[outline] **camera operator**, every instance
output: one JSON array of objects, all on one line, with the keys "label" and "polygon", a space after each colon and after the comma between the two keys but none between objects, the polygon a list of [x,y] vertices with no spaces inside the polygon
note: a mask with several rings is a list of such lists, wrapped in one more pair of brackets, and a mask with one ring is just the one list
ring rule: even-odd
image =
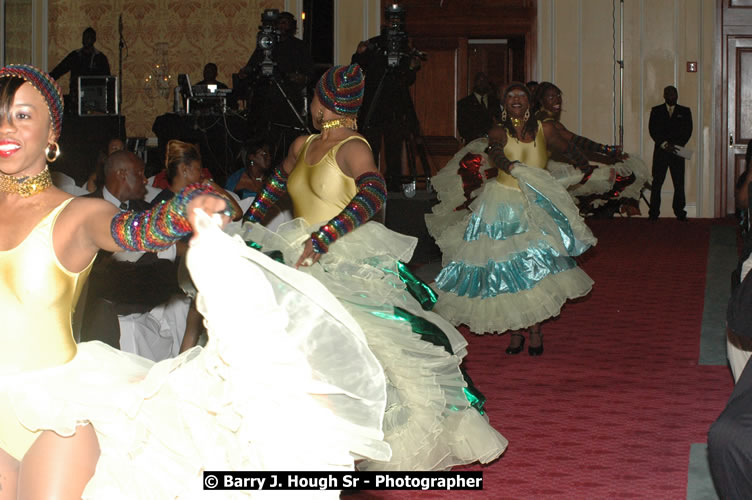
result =
[{"label": "camera operator", "polygon": [[415,82],[417,72],[425,55],[412,48],[404,29],[405,10],[398,5],[394,4],[386,7],[385,11],[386,25],[382,27],[381,35],[360,43],[350,61],[360,65],[366,75],[363,104],[358,115],[359,130],[370,143],[377,166],[382,137],[384,141],[387,185],[390,191],[398,191],[402,189],[402,161],[403,145],[409,134],[418,135],[419,127],[408,88]]},{"label": "camera operator", "polygon": [[[313,61],[302,40],[296,38],[297,24],[293,14],[270,9],[263,12],[258,45],[246,65],[240,69],[238,76],[241,80],[247,80],[252,96],[249,102],[251,128],[257,133],[263,133],[272,122],[288,127],[300,128],[302,126],[282,94],[276,87],[273,79],[277,80],[292,104],[301,115],[304,110],[304,89],[313,76]],[[271,51],[266,48],[267,44],[271,45]],[[301,129],[296,135],[300,135]]]}]

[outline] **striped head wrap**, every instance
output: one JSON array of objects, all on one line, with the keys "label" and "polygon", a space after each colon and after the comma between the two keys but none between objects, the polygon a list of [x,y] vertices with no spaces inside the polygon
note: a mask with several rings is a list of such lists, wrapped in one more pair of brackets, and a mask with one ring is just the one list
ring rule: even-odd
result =
[{"label": "striped head wrap", "polygon": [[62,129],[63,111],[63,106],[62,93],[56,81],[47,73],[31,65],[10,65],[0,68],[0,78],[5,77],[18,77],[28,82],[38,90],[45,100],[47,104],[56,140],[59,138]]},{"label": "striped head wrap", "polygon": [[334,66],[325,72],[317,83],[315,90],[316,94],[323,105],[338,114],[345,115],[356,115],[362,103],[365,79],[363,73],[359,65],[354,64],[347,66]]}]

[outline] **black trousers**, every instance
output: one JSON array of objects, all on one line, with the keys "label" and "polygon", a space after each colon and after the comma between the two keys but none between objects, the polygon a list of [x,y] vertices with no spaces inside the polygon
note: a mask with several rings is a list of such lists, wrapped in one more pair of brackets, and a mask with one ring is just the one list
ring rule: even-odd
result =
[{"label": "black trousers", "polygon": [[363,131],[363,135],[370,144],[376,165],[379,166],[379,157],[381,146],[382,136],[384,143],[384,149],[386,169],[386,173],[385,178],[388,184],[389,190],[397,190],[401,189],[402,179],[402,159],[403,147],[407,132],[398,124],[386,124],[384,125],[367,127]]},{"label": "black trousers", "polygon": [[661,203],[661,189],[666,177],[667,171],[670,171],[674,189],[674,193],[672,206],[675,216],[681,218],[686,217],[685,205],[686,205],[684,184],[685,174],[685,163],[684,159],[673,154],[659,152],[653,156],[652,174],[653,178],[651,190],[650,205],[649,215],[654,218],[659,216]]},{"label": "black trousers", "polygon": [[721,499],[752,499],[752,363],[748,362],[737,383],[726,407],[716,421],[711,425],[708,435],[708,453],[711,472],[717,490]]}]

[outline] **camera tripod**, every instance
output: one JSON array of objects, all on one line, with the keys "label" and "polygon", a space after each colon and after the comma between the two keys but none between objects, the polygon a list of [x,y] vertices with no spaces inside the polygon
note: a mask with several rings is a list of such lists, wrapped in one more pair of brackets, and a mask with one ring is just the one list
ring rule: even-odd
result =
[{"label": "camera tripod", "polygon": [[[272,117],[284,115],[280,110],[270,109],[270,105],[275,101],[266,102],[263,108],[267,113],[261,113],[267,134],[272,141],[275,152],[283,158],[294,138],[300,135],[312,133],[307,124],[307,104],[306,87],[302,90],[304,105],[303,113],[299,112],[280,83],[276,74],[259,76],[252,89],[254,94],[263,85],[267,85],[284,102],[283,109],[289,109],[294,117],[293,123],[286,123],[273,120]],[[252,97],[248,103],[255,102]],[[266,95],[267,100],[272,95]],[[255,111],[250,108],[250,112]]]},{"label": "camera tripod", "polygon": [[[381,137],[384,136],[384,151],[386,155],[386,164],[388,181],[393,184],[395,175],[398,179],[404,195],[409,198],[415,197],[418,180],[422,180],[426,190],[430,189],[431,169],[424,140],[420,132],[420,125],[409,90],[401,79],[398,68],[388,67],[380,79],[362,127],[363,133],[370,141],[375,140],[380,145]],[[399,123],[374,126],[373,121],[374,112],[381,107],[386,84],[397,90],[398,102],[404,109],[395,109],[395,115],[404,117]],[[395,160],[394,155],[389,154],[390,148],[398,148],[399,154],[399,165],[394,165]],[[408,169],[408,176],[402,175],[402,169],[403,151]],[[418,174],[416,155],[420,160],[422,168],[422,173]],[[395,127],[396,133],[387,135],[387,127]],[[387,144],[394,139],[398,140],[399,144]],[[396,131],[401,125],[405,125],[403,129]]]}]

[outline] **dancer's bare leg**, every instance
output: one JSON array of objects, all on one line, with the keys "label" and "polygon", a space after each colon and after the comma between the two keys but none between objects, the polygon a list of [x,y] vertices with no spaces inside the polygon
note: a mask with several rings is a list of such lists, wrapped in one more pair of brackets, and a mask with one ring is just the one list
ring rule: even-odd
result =
[{"label": "dancer's bare leg", "polygon": [[542,334],[541,323],[537,323],[528,329],[529,333],[530,344],[529,345],[534,348],[541,346],[542,342]]},{"label": "dancer's bare leg", "polygon": [[19,470],[20,462],[14,458],[4,450],[0,449],[0,500],[17,500],[18,471]]},{"label": "dancer's bare leg", "polygon": [[80,499],[86,485],[94,474],[100,453],[97,437],[91,425],[79,426],[74,436],[62,437],[52,431],[43,431],[22,459],[18,474],[18,498],[23,500],[30,499]]}]

